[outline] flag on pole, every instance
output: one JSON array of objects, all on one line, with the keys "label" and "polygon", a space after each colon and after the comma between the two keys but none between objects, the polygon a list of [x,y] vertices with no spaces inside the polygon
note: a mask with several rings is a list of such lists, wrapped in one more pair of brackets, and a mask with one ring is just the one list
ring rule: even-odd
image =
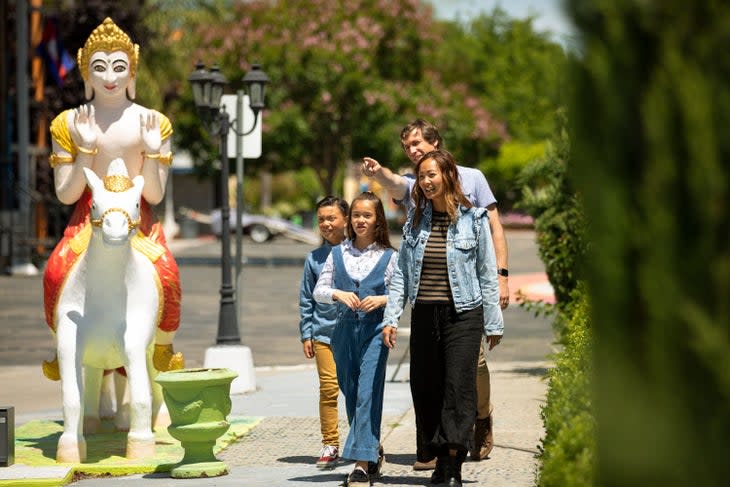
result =
[{"label": "flag on pole", "polygon": [[58,86],[62,86],[64,82],[66,75],[73,69],[76,64],[73,58],[64,47],[58,33],[57,19],[49,18],[46,22],[44,27],[42,39],[37,48],[37,53],[44,58],[49,71],[54,78]]}]

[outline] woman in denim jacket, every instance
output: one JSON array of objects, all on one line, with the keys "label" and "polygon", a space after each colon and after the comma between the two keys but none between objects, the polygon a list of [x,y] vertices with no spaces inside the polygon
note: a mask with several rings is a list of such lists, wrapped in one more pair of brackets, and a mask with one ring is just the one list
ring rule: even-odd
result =
[{"label": "woman in denim jacket", "polygon": [[399,253],[398,265],[392,277],[384,318],[383,341],[389,349],[395,345],[398,321],[406,301],[412,305],[410,349],[410,381],[418,432],[438,461],[430,482],[461,487],[461,466],[472,443],[476,411],[476,367],[482,333],[486,334],[490,351],[500,342],[504,327],[500,305],[496,261],[486,209],[473,207],[461,190],[456,164],[451,154],[444,150],[435,150],[424,155],[416,165],[417,184],[412,195],[415,204],[406,223]]}]

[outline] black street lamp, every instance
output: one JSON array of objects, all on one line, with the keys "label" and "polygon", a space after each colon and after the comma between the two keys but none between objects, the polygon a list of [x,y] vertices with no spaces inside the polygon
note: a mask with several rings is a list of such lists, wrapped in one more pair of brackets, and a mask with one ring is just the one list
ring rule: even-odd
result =
[{"label": "black street lamp", "polygon": [[231,275],[230,228],[230,211],[228,185],[229,172],[227,138],[229,130],[233,129],[240,137],[254,131],[258,121],[258,114],[264,107],[264,92],[268,78],[256,63],[242,80],[249,90],[250,106],[254,114],[254,122],[252,128],[245,134],[237,132],[231,125],[229,114],[221,106],[221,100],[227,81],[216,64],[208,72],[202,62],[198,62],[195,69],[189,78],[192,88],[195,105],[201,118],[210,134],[219,138],[220,147],[221,169],[220,191],[221,197],[221,236],[222,254],[221,259],[222,275],[219,322],[216,344],[236,345],[241,343],[234,292]]}]

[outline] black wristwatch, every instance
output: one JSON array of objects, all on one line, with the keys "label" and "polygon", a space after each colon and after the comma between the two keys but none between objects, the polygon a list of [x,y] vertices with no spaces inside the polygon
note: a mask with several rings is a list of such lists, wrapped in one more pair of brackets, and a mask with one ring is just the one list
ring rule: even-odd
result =
[{"label": "black wristwatch", "polygon": [[504,268],[498,268],[497,273],[502,276],[504,277],[508,277],[509,273],[508,269]]}]

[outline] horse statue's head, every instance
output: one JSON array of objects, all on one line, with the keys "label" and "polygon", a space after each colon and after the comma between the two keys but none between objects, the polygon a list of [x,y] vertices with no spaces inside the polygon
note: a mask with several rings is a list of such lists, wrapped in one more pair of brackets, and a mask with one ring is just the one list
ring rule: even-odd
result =
[{"label": "horse statue's head", "polygon": [[101,229],[103,240],[106,244],[117,245],[124,244],[136,230],[140,223],[140,205],[144,179],[140,174],[133,179],[129,178],[127,169],[122,159],[117,158],[110,163],[106,176],[100,179],[91,169],[84,168],[85,177],[92,193],[91,222],[94,227]]}]

